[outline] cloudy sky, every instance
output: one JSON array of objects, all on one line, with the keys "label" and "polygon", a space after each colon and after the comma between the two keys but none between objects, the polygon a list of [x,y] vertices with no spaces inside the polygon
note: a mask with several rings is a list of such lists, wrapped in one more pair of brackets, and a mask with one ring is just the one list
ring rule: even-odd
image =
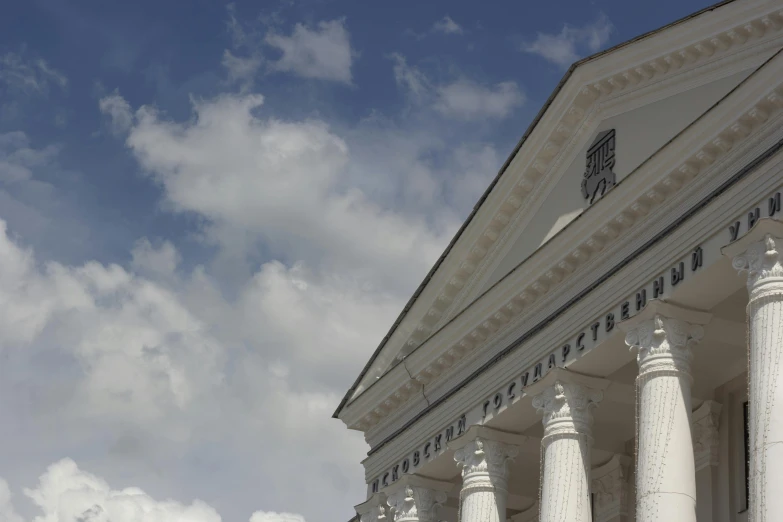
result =
[{"label": "cloudy sky", "polygon": [[4,522],[331,522],[348,520],[365,493],[360,462],[368,449],[362,437],[331,418],[334,407],[571,62],[707,6],[708,0],[495,2],[352,2],[332,0],[186,1],[29,0],[6,3],[0,24],[0,519]]}]

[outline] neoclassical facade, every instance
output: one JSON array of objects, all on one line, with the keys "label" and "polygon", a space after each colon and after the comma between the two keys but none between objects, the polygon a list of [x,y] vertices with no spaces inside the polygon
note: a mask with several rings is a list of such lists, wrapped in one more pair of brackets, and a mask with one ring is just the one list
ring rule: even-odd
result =
[{"label": "neoclassical facade", "polygon": [[357,493],[356,518],[362,522],[622,522],[783,522],[783,65],[783,0],[729,0],[573,65],[540,112],[459,232],[410,300],[334,413],[349,429],[362,431],[370,447],[364,466],[368,490]]}]

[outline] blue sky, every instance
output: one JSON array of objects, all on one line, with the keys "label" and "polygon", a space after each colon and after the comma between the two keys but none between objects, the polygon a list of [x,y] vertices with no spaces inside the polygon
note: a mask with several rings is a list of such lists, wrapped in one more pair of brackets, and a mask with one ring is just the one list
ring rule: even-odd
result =
[{"label": "blue sky", "polygon": [[[9,450],[0,455],[0,514],[12,521],[43,521],[60,504],[61,515],[119,522],[141,519],[115,513],[127,507],[158,514],[164,522],[186,511],[195,521],[250,520],[254,522],[347,520],[364,493],[360,462],[366,449],[362,439],[329,417],[340,398],[572,61],[661,26],[709,5],[706,1],[405,2],[251,1],[122,2],[31,0],[7,6],[0,23],[0,253],[0,416],[0,442]],[[144,496],[120,493],[128,487],[142,488]]]}]

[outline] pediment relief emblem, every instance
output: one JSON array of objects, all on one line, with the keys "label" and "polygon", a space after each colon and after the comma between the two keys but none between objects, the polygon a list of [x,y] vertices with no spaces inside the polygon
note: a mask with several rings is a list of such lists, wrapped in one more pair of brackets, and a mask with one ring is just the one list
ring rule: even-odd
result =
[{"label": "pediment relief emblem", "polygon": [[586,167],[581,185],[582,195],[590,205],[616,185],[616,176],[613,170],[615,163],[616,131],[613,129],[599,133],[588,149],[586,157]]}]

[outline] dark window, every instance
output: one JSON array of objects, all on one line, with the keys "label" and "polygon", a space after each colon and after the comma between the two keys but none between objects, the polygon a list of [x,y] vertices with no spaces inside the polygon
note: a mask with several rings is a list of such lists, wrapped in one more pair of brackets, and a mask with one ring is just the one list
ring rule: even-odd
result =
[{"label": "dark window", "polygon": [[745,482],[745,504],[746,510],[749,506],[749,500],[750,468],[749,463],[750,455],[749,432],[749,404],[747,401],[743,403],[744,447],[744,460]]}]

